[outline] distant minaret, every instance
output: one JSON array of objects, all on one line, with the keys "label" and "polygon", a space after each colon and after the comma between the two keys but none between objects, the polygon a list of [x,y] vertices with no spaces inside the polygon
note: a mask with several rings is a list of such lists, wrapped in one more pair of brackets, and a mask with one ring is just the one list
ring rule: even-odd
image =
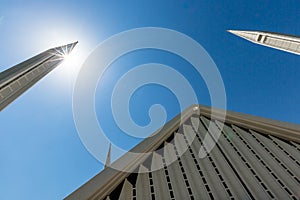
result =
[{"label": "distant minaret", "polygon": [[56,67],[64,60],[65,56],[69,54],[78,42],[50,49],[39,54],[27,60],[4,71],[0,73],[0,111],[13,101],[33,85]]},{"label": "distant minaret", "polygon": [[232,30],[228,30],[228,33],[229,32],[243,38],[252,42],[258,44],[262,45],[281,50],[299,55],[300,55],[300,37],[294,36],[275,33],[266,32],[252,31],[244,31]]},{"label": "distant minaret", "polygon": [[105,166],[105,168],[110,166],[111,164],[111,144],[110,142],[109,147],[106,160],[105,164],[104,168]]}]

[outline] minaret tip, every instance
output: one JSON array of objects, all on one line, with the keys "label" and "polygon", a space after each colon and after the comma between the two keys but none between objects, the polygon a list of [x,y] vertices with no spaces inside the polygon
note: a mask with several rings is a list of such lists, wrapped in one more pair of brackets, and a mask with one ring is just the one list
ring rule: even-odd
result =
[{"label": "minaret tip", "polygon": [[236,35],[240,32],[242,31],[234,30],[229,30],[231,29],[227,30],[227,32],[231,33],[235,35]]}]

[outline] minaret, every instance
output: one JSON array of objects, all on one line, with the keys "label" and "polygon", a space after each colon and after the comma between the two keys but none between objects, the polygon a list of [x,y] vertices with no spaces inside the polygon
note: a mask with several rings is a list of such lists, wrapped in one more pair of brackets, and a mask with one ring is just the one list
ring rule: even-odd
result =
[{"label": "minaret", "polygon": [[252,42],[258,44],[266,46],[295,54],[300,55],[300,37],[269,32],[251,31],[227,30],[229,32]]},{"label": "minaret", "polygon": [[39,54],[29,59],[6,70],[0,73],[0,111],[13,101],[42,78],[45,76],[56,67],[64,60],[65,56],[69,54],[78,42],[50,49]]},{"label": "minaret", "polygon": [[111,144],[110,142],[109,147],[106,160],[105,164],[104,168],[105,166],[105,168],[110,166],[111,164]]}]

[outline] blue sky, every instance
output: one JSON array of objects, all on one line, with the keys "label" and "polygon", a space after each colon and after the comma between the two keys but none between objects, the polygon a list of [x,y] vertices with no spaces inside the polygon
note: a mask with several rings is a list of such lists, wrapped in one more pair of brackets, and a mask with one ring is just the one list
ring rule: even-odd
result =
[{"label": "blue sky", "polygon": [[[0,5],[0,72],[46,49],[78,40],[79,44],[74,50],[73,63],[71,60],[61,65],[0,113],[0,199],[62,199],[99,172],[104,167],[84,147],[77,133],[72,114],[72,93],[76,76],[85,57],[101,42],[113,35],[129,29],[141,27],[164,27],[184,33],[202,45],[214,60],[223,78],[227,97],[227,109],[235,111],[300,124],[300,97],[299,93],[300,85],[300,57],[292,54],[252,44],[228,33],[226,29],[261,30],[300,35],[300,1],[243,1],[220,1],[216,2],[202,1],[132,1],[128,2],[110,1],[15,1],[1,0]],[[111,140],[125,149],[129,149],[140,140],[126,137],[114,124],[109,105],[113,86],[122,75],[136,65],[152,62],[156,62],[171,66],[180,71],[191,83],[197,93],[199,104],[210,105],[210,98],[204,82],[201,77],[195,76],[192,67],[183,60],[169,53],[153,50],[146,50],[131,53],[114,62],[99,83],[96,94],[96,108],[98,118]],[[146,125],[149,121],[147,114],[149,106],[157,102],[165,106],[169,120],[180,111],[177,100],[169,90],[155,85],[150,85],[139,89],[132,97],[130,104],[130,111],[133,119],[140,125]]]}]

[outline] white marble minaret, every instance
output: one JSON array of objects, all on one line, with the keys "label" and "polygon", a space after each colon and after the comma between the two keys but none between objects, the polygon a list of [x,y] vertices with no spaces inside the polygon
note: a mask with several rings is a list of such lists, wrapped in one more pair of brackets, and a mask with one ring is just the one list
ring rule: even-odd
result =
[{"label": "white marble minaret", "polygon": [[300,55],[300,37],[275,33],[266,32],[254,31],[249,31],[231,30],[227,30],[231,33],[254,43],[262,45],[281,50],[299,55]]},{"label": "white marble minaret", "polygon": [[0,73],[0,111],[13,101],[38,81],[45,76],[56,67],[64,60],[65,56],[69,54],[77,43],[77,42],[70,44],[50,49],[39,54],[29,59],[6,70]]}]

